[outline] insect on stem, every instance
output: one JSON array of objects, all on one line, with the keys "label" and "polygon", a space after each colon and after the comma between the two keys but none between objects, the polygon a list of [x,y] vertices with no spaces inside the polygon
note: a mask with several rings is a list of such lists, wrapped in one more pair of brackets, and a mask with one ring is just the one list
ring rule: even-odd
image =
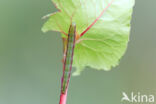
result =
[{"label": "insect on stem", "polygon": [[73,58],[75,44],[76,30],[76,24],[74,23],[73,22],[70,26],[69,30],[67,43],[65,47],[66,47],[64,51],[65,51],[65,54],[63,66],[63,73],[61,85],[61,94],[60,99],[60,104],[64,104],[66,103],[61,103],[62,102],[66,102],[66,98],[67,94],[68,85],[70,78],[72,68]]}]

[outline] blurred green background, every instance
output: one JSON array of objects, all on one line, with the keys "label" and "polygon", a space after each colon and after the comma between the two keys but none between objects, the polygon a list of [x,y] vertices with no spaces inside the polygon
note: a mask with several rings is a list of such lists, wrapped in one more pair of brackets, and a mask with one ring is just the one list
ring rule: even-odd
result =
[{"label": "blurred green background", "polygon": [[[0,104],[58,104],[59,100],[60,86],[60,80],[62,73],[62,42],[60,34],[55,32],[49,32],[45,34],[41,32],[41,28],[45,20],[41,20],[41,17],[49,13],[56,11],[55,7],[50,0],[0,0]],[[88,68],[78,77],[72,77],[70,83],[69,93],[68,100],[68,104],[121,104],[122,91],[125,91],[126,93],[135,92],[135,93],[140,92],[143,94],[156,94],[156,12],[155,14],[156,6],[156,0],[136,0],[136,4],[133,15],[132,24],[131,37],[128,49],[124,57],[122,58],[119,66],[108,72],[102,71],[98,71]]]}]

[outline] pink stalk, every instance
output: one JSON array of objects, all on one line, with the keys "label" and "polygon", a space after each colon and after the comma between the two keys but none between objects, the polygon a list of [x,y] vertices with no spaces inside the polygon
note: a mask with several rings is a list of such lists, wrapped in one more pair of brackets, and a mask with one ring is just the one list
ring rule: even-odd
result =
[{"label": "pink stalk", "polygon": [[60,98],[60,103],[58,104],[66,104],[67,96],[67,90],[65,93],[61,93]]}]

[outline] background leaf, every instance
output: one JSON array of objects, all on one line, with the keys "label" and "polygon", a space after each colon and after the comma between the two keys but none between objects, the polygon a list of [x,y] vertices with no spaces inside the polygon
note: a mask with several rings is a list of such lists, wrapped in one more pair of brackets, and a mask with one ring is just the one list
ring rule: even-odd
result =
[{"label": "background leaf", "polygon": [[[110,70],[112,66],[113,67],[117,65],[118,65],[119,60],[123,55],[125,52],[129,38],[130,28],[130,23],[132,12],[132,8],[134,4],[134,0],[114,0],[110,6],[107,10],[97,22],[89,31],[85,33],[85,35],[78,40],[75,49],[73,67],[74,65],[77,69],[74,75],[79,75],[80,73],[84,68],[86,66],[92,67],[92,68],[100,70]],[[54,3],[59,10],[60,11],[53,14],[49,17],[49,19],[44,25],[42,29],[45,32],[50,30],[54,31],[58,31],[62,33],[63,33],[62,37],[66,36],[63,34],[68,33],[68,30],[71,23],[71,20],[75,22],[77,26],[77,35],[79,35],[93,22],[108,5],[111,1],[112,0],[53,0]]]}]

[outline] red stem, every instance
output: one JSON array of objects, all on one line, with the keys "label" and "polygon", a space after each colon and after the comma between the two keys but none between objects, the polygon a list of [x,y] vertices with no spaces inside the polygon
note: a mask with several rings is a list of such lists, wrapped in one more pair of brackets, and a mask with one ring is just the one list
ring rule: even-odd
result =
[{"label": "red stem", "polygon": [[60,103],[58,104],[66,104],[67,96],[67,90],[65,93],[61,93],[60,98]]},{"label": "red stem", "polygon": [[92,24],[87,27],[80,35],[80,37],[84,35],[96,22],[101,18],[104,13],[111,5],[114,0],[113,0],[107,5],[106,9],[105,7],[104,9],[98,17],[94,20]]}]

